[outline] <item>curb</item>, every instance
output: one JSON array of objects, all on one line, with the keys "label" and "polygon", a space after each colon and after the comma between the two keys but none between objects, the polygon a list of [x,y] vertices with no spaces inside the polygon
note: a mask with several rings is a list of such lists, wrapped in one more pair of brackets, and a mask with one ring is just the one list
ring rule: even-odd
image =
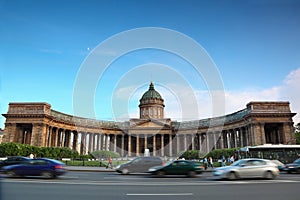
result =
[{"label": "curb", "polygon": [[[114,169],[110,169],[93,167],[76,167],[68,166],[65,168],[69,171],[82,172],[116,172],[116,170]],[[209,170],[204,170],[203,173],[209,172],[210,173],[214,171],[211,169],[207,169]]]}]

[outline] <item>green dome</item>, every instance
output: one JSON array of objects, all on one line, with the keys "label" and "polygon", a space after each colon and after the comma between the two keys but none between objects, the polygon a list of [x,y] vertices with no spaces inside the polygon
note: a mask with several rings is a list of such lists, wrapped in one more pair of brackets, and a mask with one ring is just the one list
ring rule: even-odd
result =
[{"label": "green dome", "polygon": [[140,101],[147,99],[161,99],[162,101],[162,98],[160,94],[154,89],[154,85],[151,81],[149,88],[149,90],[144,93]]}]

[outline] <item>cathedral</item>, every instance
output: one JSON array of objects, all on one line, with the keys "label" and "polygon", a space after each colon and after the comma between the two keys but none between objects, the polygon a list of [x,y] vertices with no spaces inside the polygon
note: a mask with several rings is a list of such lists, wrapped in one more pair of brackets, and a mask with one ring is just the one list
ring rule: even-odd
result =
[{"label": "cathedral", "polygon": [[13,102],[9,103],[8,112],[2,115],[6,118],[3,141],[6,142],[13,142],[43,147],[67,147],[75,150],[82,154],[86,154],[98,150],[104,150],[117,152],[123,157],[127,156],[131,157],[144,155],[145,150],[149,151],[151,156],[159,156],[176,157],[182,152],[188,150],[198,150],[201,152],[206,153],[214,149],[235,148],[247,146],[266,144],[295,144],[293,121],[292,117],[296,114],[291,112],[289,102],[276,101],[272,102],[251,102],[247,103],[244,109],[222,116],[197,120],[177,122],[165,117],[164,112],[165,105],[164,100],[159,92],[155,90],[153,82],[151,82],[148,89],[142,96],[139,102],[139,118],[133,118],[123,122],[98,120],[69,115],[52,109],[50,104],[43,102]]}]

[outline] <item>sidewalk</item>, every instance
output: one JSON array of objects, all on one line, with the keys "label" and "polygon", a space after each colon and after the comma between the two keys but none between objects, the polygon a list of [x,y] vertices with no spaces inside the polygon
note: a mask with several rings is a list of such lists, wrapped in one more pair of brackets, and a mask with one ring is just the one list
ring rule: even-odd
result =
[{"label": "sidewalk", "polygon": [[[96,167],[80,166],[66,166],[66,169],[69,171],[78,171],[95,172],[115,172],[115,170],[113,169],[106,169],[106,167]],[[202,171],[205,172],[211,172],[214,170],[211,168],[207,168],[209,169]]]}]

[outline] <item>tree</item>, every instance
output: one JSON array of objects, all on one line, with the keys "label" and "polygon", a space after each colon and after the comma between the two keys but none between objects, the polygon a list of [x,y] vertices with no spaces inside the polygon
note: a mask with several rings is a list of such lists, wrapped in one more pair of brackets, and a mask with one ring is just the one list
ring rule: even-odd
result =
[{"label": "tree", "polygon": [[295,127],[295,132],[296,144],[300,144],[300,123],[298,123]]}]

